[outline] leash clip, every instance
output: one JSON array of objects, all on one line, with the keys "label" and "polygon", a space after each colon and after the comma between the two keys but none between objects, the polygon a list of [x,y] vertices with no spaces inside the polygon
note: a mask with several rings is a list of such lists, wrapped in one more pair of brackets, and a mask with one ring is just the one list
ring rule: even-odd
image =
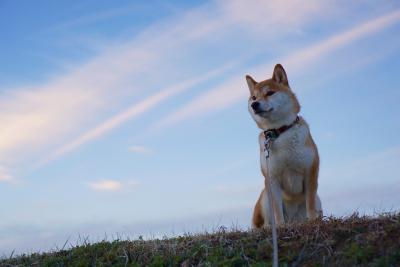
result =
[{"label": "leash clip", "polygon": [[269,152],[271,145],[272,140],[270,139],[266,139],[264,142],[264,154],[265,158],[269,159],[267,158],[269,158],[269,154],[271,154]]},{"label": "leash clip", "polygon": [[270,154],[270,150],[272,143],[279,135],[279,133],[275,130],[266,130],[268,131],[264,131],[265,140],[264,143],[264,154],[267,159],[269,158]]}]

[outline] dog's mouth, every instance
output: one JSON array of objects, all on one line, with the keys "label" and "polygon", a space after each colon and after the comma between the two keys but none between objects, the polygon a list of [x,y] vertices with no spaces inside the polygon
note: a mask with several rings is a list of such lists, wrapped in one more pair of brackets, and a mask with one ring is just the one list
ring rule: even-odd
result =
[{"label": "dog's mouth", "polygon": [[261,109],[254,110],[254,113],[257,115],[261,116],[266,115],[274,110],[272,107],[267,110],[259,110]]}]

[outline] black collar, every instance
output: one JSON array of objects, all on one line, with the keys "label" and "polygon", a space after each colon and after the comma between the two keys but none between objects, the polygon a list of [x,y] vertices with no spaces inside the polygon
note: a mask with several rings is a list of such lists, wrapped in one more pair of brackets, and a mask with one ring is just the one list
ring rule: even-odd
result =
[{"label": "black collar", "polygon": [[277,129],[269,129],[265,131],[264,130],[264,135],[266,139],[274,140],[278,138],[282,133],[286,131],[292,127],[297,123],[298,123],[300,119],[299,116],[296,116],[296,119],[289,125],[285,125]]}]

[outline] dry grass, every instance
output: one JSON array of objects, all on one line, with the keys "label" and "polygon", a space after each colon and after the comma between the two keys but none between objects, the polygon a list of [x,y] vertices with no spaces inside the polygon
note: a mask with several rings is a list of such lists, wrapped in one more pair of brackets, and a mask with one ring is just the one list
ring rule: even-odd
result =
[{"label": "dry grass", "polygon": [[[271,233],[268,229],[260,231],[228,231],[224,228],[220,228],[218,232],[184,236],[160,240],[156,239],[148,241],[143,240],[103,242],[92,244],[87,244],[51,253],[24,255],[8,259],[0,260],[0,266],[271,266],[272,243],[270,239]],[[328,218],[303,224],[294,224],[279,228],[279,260],[281,266],[400,266],[400,213],[394,214],[385,214],[374,217],[362,217],[355,215],[345,218]]]}]

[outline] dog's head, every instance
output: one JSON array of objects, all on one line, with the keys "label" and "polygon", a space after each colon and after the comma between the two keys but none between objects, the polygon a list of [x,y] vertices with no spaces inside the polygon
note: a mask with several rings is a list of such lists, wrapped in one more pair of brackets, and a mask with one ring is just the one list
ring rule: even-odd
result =
[{"label": "dog's head", "polygon": [[264,129],[275,128],[290,124],[296,117],[300,110],[300,106],[295,95],[290,89],[286,73],[282,65],[277,64],[274,69],[272,78],[257,83],[251,76],[247,75],[246,78],[250,92],[250,96],[248,102],[248,108],[251,115],[256,122],[259,128]]}]

